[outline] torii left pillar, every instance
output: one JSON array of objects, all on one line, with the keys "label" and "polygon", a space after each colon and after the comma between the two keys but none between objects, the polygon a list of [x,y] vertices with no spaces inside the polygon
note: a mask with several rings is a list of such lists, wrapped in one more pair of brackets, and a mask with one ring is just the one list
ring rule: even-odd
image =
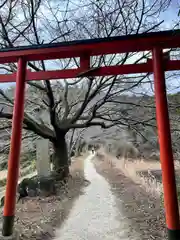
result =
[{"label": "torii left pillar", "polygon": [[15,97],[13,113],[12,128],[12,132],[10,150],[8,164],[8,168],[7,181],[5,199],[4,211],[3,215],[3,219],[2,236],[12,236],[13,234],[14,218],[15,214],[16,196],[17,186],[18,182],[20,157],[21,143],[22,133],[22,129],[24,114],[24,107],[25,91],[26,69],[26,60],[22,58],[19,58],[18,63],[18,67],[16,79],[16,84]]}]

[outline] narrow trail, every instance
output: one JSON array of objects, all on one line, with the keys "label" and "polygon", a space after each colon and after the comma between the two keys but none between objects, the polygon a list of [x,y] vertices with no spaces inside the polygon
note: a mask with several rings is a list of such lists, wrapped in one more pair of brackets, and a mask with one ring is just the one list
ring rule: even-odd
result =
[{"label": "narrow trail", "polygon": [[56,234],[55,240],[65,240],[69,239],[84,240],[100,240],[102,239],[115,240],[119,239],[124,240],[134,239],[132,240],[140,239],[137,233],[132,233],[130,229],[128,220],[124,217],[116,206],[116,200],[111,191],[108,183],[102,176],[97,173],[91,160],[94,157],[91,154],[85,161],[85,176],[91,183],[85,190],[84,194],[80,196],[78,200],[75,202],[73,207],[67,219],[65,220],[60,229],[57,229]]}]

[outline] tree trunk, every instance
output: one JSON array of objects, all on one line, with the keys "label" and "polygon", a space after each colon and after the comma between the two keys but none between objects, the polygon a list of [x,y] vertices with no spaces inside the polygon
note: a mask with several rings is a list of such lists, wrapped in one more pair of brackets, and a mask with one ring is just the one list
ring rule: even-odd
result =
[{"label": "tree trunk", "polygon": [[74,141],[74,137],[75,129],[73,129],[72,132],[71,137],[69,142],[68,153],[68,159],[69,167],[71,164],[71,158],[74,154],[73,153]]},{"label": "tree trunk", "polygon": [[59,134],[55,142],[53,143],[54,147],[54,157],[53,159],[54,169],[57,175],[59,175],[58,179],[59,178],[62,179],[68,176],[69,175],[69,171],[68,154],[67,145],[66,143],[65,134]]}]

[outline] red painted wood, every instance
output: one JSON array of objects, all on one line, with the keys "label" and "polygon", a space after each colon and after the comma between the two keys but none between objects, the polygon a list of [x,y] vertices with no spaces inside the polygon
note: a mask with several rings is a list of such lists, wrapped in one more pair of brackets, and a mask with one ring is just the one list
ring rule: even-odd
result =
[{"label": "red painted wood", "polygon": [[16,86],[15,97],[13,113],[12,128],[12,132],[10,150],[8,164],[8,172],[7,177],[6,192],[5,197],[4,216],[6,217],[10,216],[14,216],[15,212],[16,196],[17,186],[19,174],[19,168],[20,152],[21,144],[22,128],[24,113],[24,104],[25,92],[25,88],[26,62],[21,57],[18,62],[18,66],[17,77]]},{"label": "red painted wood", "polygon": [[143,35],[137,38],[132,38],[131,36],[117,40],[117,38],[115,38],[110,41],[103,41],[103,39],[99,42],[95,42],[83,43],[83,41],[77,44],[73,43],[54,47],[48,47],[36,49],[19,50],[13,51],[9,51],[5,52],[5,51],[0,52],[0,63],[17,62],[19,57],[24,57],[28,61],[32,61],[54,59],[81,57],[84,53],[88,53],[91,56],[108,54],[143,51],[147,50],[151,50],[155,47],[166,48],[174,48],[179,47],[180,38],[180,34],[160,34],[156,33],[156,35],[145,36]]},{"label": "red painted wood", "polygon": [[[100,68],[90,72],[87,76],[105,76],[114,75],[127,74],[144,73],[148,72],[151,73],[153,72],[152,61],[148,61],[148,63],[138,64],[132,64],[113,66],[100,67]],[[88,70],[88,67],[86,70],[84,65],[83,67],[84,68],[59,70],[47,71],[32,72],[29,70],[27,70],[26,79],[26,81],[39,80],[46,80],[61,79],[76,78],[82,71]],[[165,71],[179,70],[180,68],[180,61],[178,60],[174,60],[172,61],[166,62],[164,66]],[[12,73],[14,74],[0,74],[0,81],[1,83],[14,82],[16,81],[16,73]]]},{"label": "red painted wood", "polygon": [[177,198],[176,185],[173,156],[172,147],[170,127],[169,119],[168,108],[166,93],[166,86],[165,81],[162,50],[157,48],[153,49],[153,60],[154,78],[155,90],[156,110],[156,114],[158,130],[159,141],[160,149],[160,155],[162,171],[162,176],[164,192],[164,200],[166,216],[166,220],[168,229],[173,230],[180,229],[179,218],[179,211]]}]

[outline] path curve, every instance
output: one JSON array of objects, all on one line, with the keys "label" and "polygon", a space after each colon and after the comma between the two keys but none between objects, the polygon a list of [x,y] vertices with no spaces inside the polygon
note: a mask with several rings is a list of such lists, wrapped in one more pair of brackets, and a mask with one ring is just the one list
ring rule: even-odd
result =
[{"label": "path curve", "polygon": [[131,237],[129,236],[131,235],[128,221],[124,218],[116,207],[116,200],[111,191],[108,182],[100,175],[96,171],[92,162],[91,161],[94,156],[90,155],[85,161],[85,176],[91,183],[85,190],[84,194],[79,197],[76,201],[68,217],[64,222],[60,229],[56,230],[56,236],[55,240],[68,240],[72,239],[81,240],[99,240],[103,239],[114,240],[119,240],[117,239],[126,240],[132,239],[134,240],[139,239],[139,235],[135,236],[136,234]]}]

